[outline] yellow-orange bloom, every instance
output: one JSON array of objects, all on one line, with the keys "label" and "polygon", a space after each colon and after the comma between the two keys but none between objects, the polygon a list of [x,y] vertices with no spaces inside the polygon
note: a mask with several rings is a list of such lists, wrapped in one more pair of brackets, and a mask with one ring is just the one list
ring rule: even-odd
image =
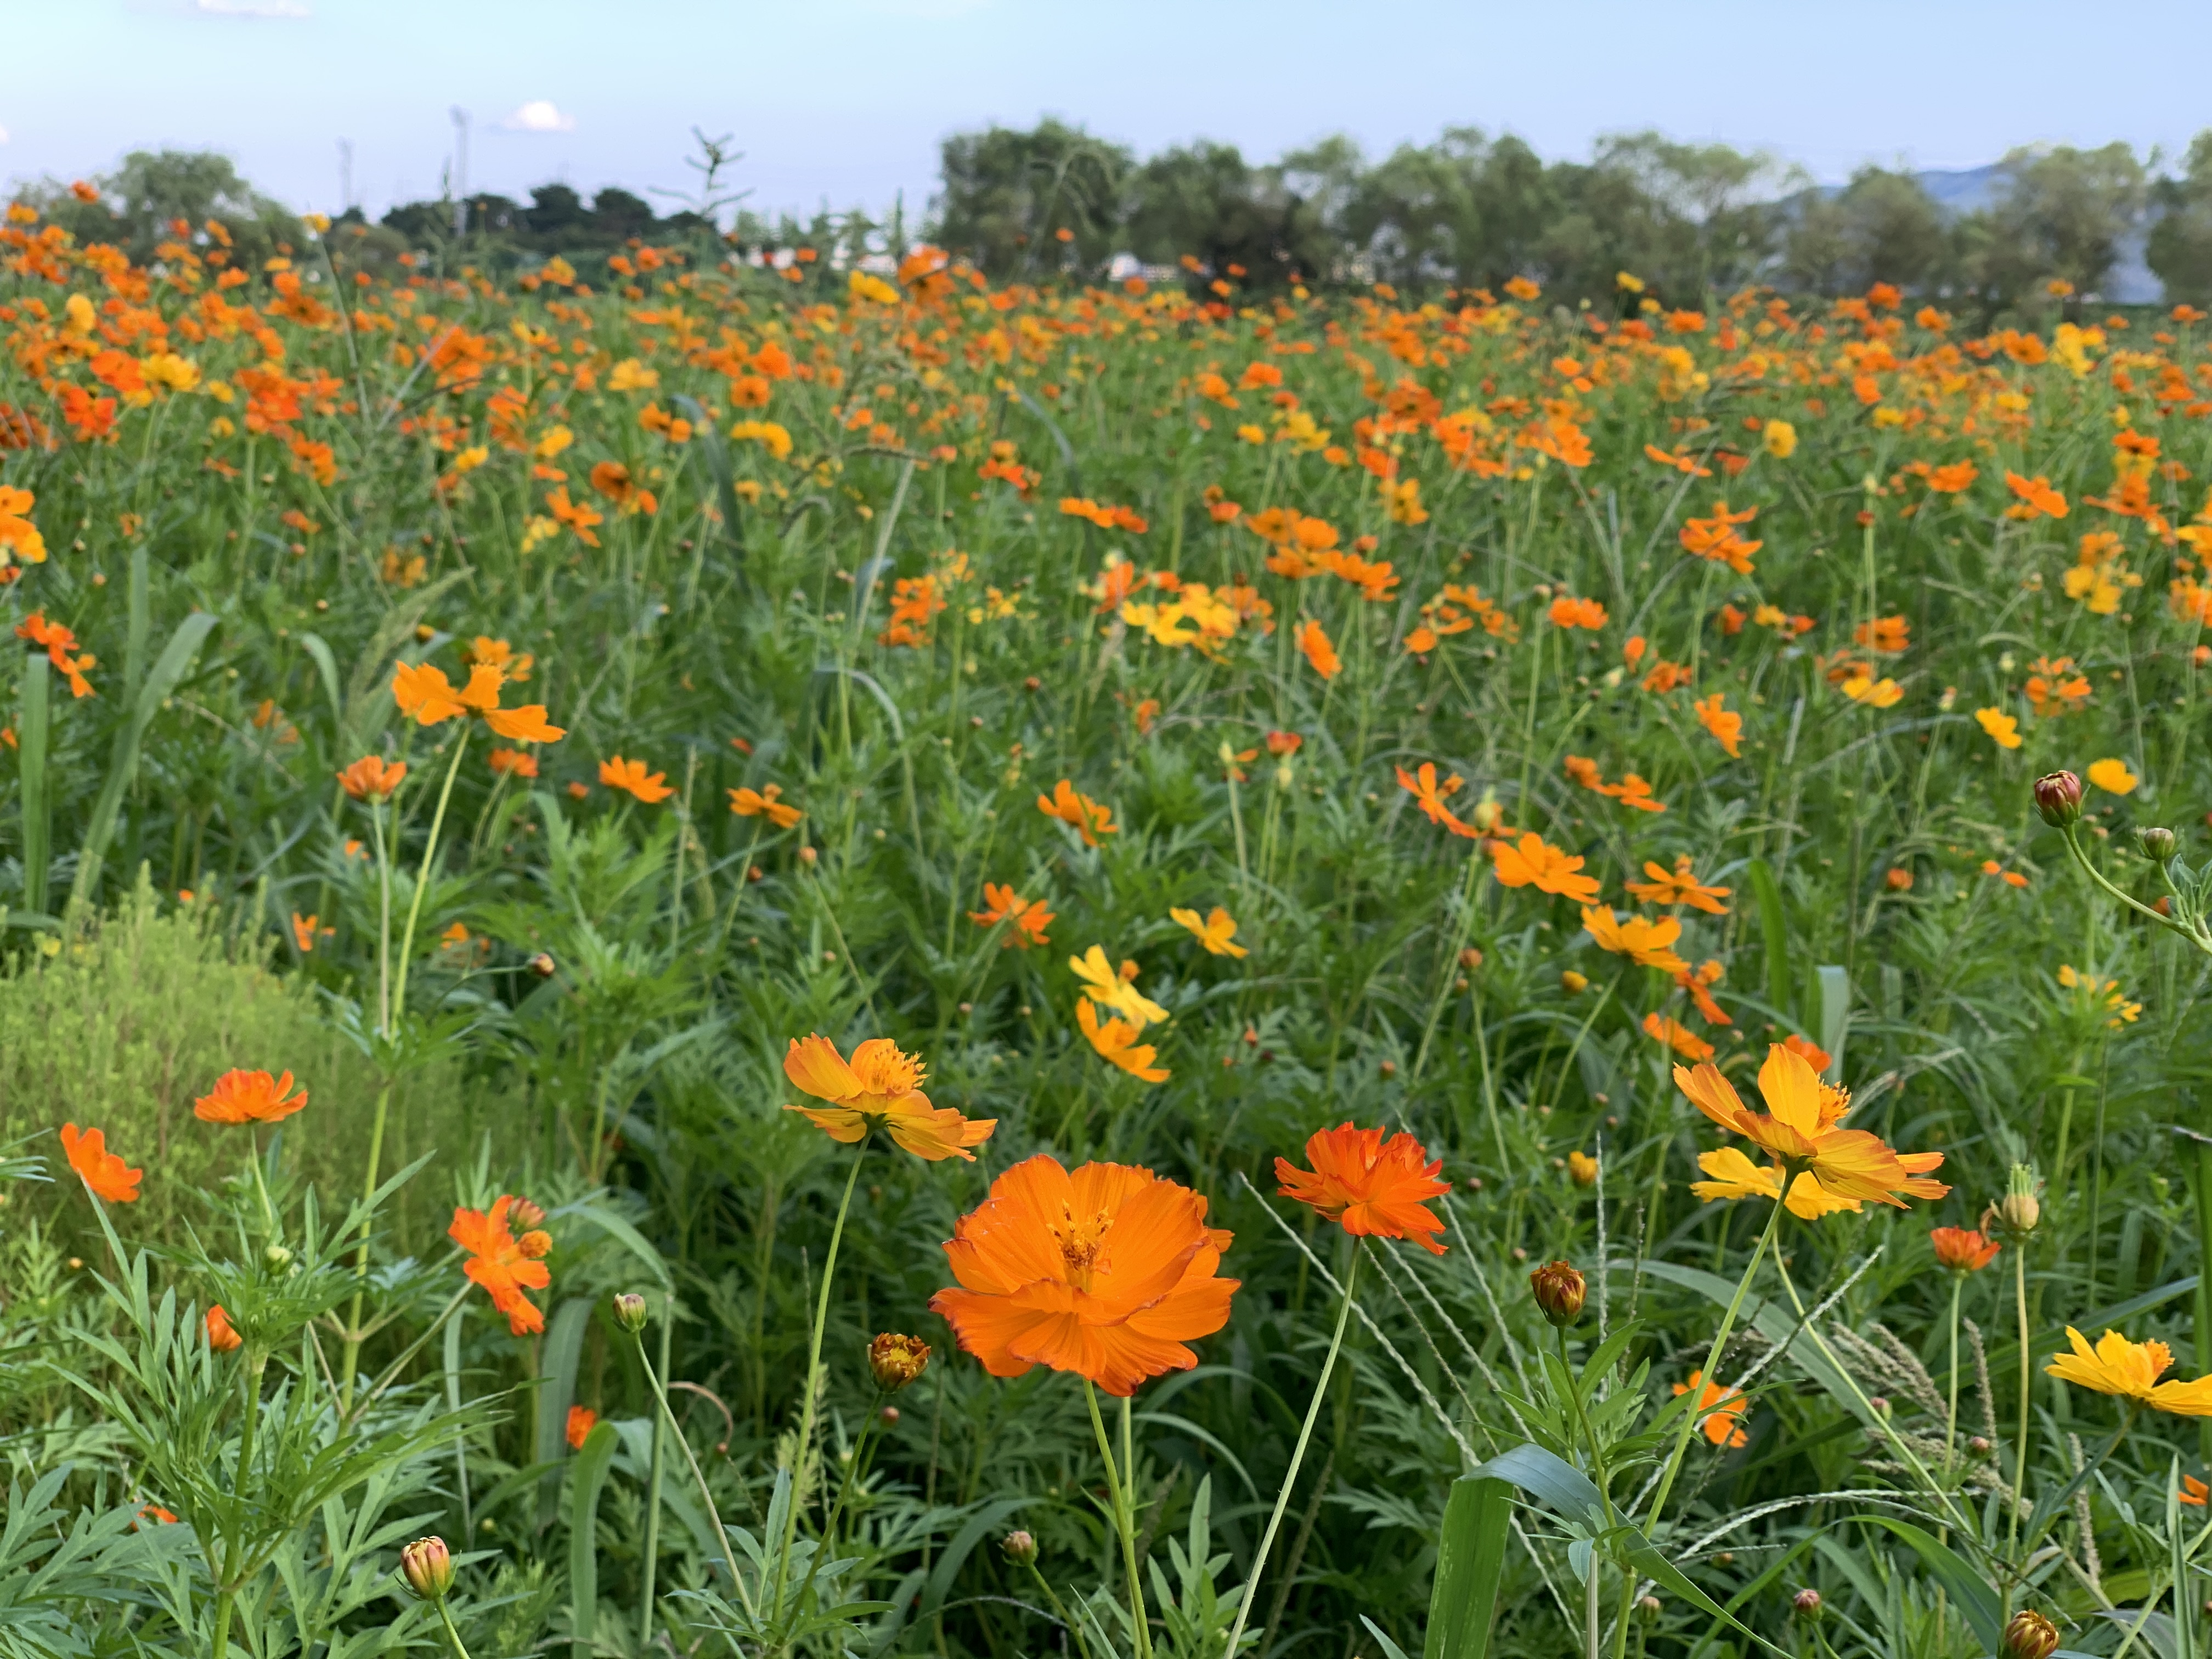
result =
[{"label": "yellow-orange bloom", "polygon": [[957,1223],[954,1238],[944,1246],[957,1285],[939,1291],[929,1305],[952,1325],[962,1346],[997,1377],[1020,1376],[1038,1364],[1081,1376],[1112,1395],[1127,1398],[1146,1378],[1196,1365],[1188,1342],[1222,1328],[1239,1282],[1218,1277],[1220,1258],[1233,1239],[1230,1231],[1206,1226],[1206,1199],[1146,1169],[1094,1162],[1070,1173],[1042,1154],[1013,1166],[996,1180],[986,1201]]},{"label": "yellow-orange bloom", "polygon": [[1683,854],[1677,858],[1672,872],[1655,862],[1647,861],[1644,867],[1649,882],[1626,882],[1626,891],[1646,903],[1673,905],[1686,904],[1711,915],[1727,915],[1729,908],[1721,902],[1731,895],[1732,889],[1702,884],[1694,875],[1691,856]]},{"label": "yellow-orange bloom", "polygon": [[782,792],[781,785],[770,784],[758,793],[747,786],[728,790],[732,813],[742,817],[768,816],[777,829],[787,829],[799,823],[804,815],[801,810],[779,799]]},{"label": "yellow-orange bloom", "polygon": [[1444,1255],[1445,1247],[1437,1240],[1445,1224],[1424,1201],[1449,1193],[1451,1184],[1437,1180],[1442,1160],[1431,1160],[1421,1143],[1410,1133],[1397,1133],[1385,1142],[1382,1128],[1359,1130],[1349,1121],[1336,1128],[1316,1131],[1308,1140],[1305,1152],[1314,1169],[1304,1171],[1280,1157],[1274,1161],[1280,1194],[1306,1204],[1352,1236],[1409,1239],[1434,1255]]},{"label": "yellow-orange bloom", "polygon": [[1312,667],[1325,680],[1334,678],[1341,670],[1341,660],[1318,619],[1308,619],[1296,630],[1296,643]]},{"label": "yellow-orange bloom", "polygon": [[1768,1112],[1763,1115],[1748,1110],[1722,1073],[1709,1063],[1673,1069],[1677,1086],[1714,1122],[1753,1141],[1789,1167],[1802,1168],[1830,1197],[1876,1201],[1904,1208],[1899,1194],[1938,1200],[1951,1189],[1925,1176],[1944,1161],[1942,1153],[1899,1154],[1872,1133],[1836,1127],[1849,1109],[1848,1091],[1823,1083],[1808,1060],[1780,1044],[1772,1044],[1758,1083]]},{"label": "yellow-orange bloom", "polygon": [[1042,813],[1068,823],[1079,832],[1086,846],[1097,847],[1099,836],[1117,833],[1110,808],[1075,790],[1069,780],[1060,780],[1052,796],[1038,795],[1036,804]]},{"label": "yellow-orange bloom", "polygon": [[1586,860],[1546,842],[1534,831],[1524,832],[1517,843],[1492,842],[1494,872],[1500,884],[1510,887],[1534,886],[1540,890],[1569,898],[1584,905],[1595,902],[1601,891],[1598,879],[1579,873]]},{"label": "yellow-orange bloom", "polygon": [[1610,906],[1585,906],[1581,909],[1585,928],[1601,948],[1611,953],[1623,955],[1639,965],[1656,968],[1671,974],[1688,972],[1689,965],[1670,948],[1680,936],[1680,922],[1674,916],[1655,920],[1634,915],[1617,919]]},{"label": "yellow-orange bloom", "polygon": [[[1691,1183],[1692,1194],[1706,1201],[1759,1198],[1771,1201],[1779,1194],[1785,1171],[1778,1166],[1759,1167],[1737,1148],[1724,1147],[1700,1154],[1698,1165],[1711,1179]],[[1792,1214],[1813,1222],[1836,1212],[1858,1212],[1862,1206],[1857,1200],[1832,1196],[1808,1172],[1799,1174],[1791,1184],[1786,1205]]]},{"label": "yellow-orange bloom", "polygon": [[626,759],[618,755],[599,763],[599,779],[602,785],[630,794],[644,805],[657,804],[676,793],[665,783],[665,773],[647,773],[646,762]]},{"label": "yellow-orange bloom", "polygon": [[848,1063],[828,1038],[813,1035],[790,1042],[783,1067],[788,1079],[799,1091],[830,1104],[822,1109],[786,1104],[785,1109],[800,1112],[840,1143],[860,1143],[872,1127],[882,1127],[897,1146],[932,1163],[953,1157],[974,1162],[969,1148],[991,1138],[997,1120],[967,1119],[955,1109],[933,1108],[920,1087],[926,1069],[916,1056],[902,1052],[890,1038],[874,1038],[857,1045]]},{"label": "yellow-orange bloom", "polygon": [[472,665],[467,684],[456,689],[441,669],[431,665],[410,665],[403,661],[396,664],[392,691],[401,714],[427,727],[473,712],[497,735],[511,741],[553,742],[565,736],[565,730],[549,725],[544,705],[526,705],[510,709],[501,708],[498,696],[505,678],[501,668],[482,660]]},{"label": "yellow-orange bloom", "polygon": [[1087,998],[1078,1002],[1077,1012],[1078,1024],[1097,1053],[1119,1068],[1149,1084],[1167,1081],[1172,1072],[1156,1065],[1156,1046],[1137,1042],[1143,1022],[1116,1018],[1101,1021],[1096,1010],[1099,1005]]},{"label": "yellow-orange bloom", "polygon": [[1138,971],[1135,963],[1125,963],[1118,971],[1109,960],[1102,946],[1095,944],[1081,957],[1070,957],[1067,965],[1084,982],[1086,997],[1114,1011],[1138,1030],[1148,1024],[1164,1023],[1170,1018],[1167,1010],[1137,993],[1133,982]]},{"label": "yellow-orange bloom", "polygon": [[2189,1382],[2156,1380],[2173,1364],[2170,1350],[2160,1341],[2130,1342],[2116,1331],[2106,1330],[2093,1350],[2079,1331],[2069,1326],[2067,1334],[2073,1352],[2052,1357],[2045,1373],[2094,1391],[2126,1398],[2174,1415],[2212,1417],[2212,1376]]},{"label": "yellow-orange bloom", "polygon": [[234,1069],[221,1077],[210,1094],[195,1100],[194,1115],[202,1121],[224,1124],[277,1121],[302,1109],[309,1100],[305,1090],[293,1095],[294,1078],[289,1070],[274,1079],[269,1072]]},{"label": "yellow-orange bloom", "polygon": [[1978,1231],[1951,1227],[1940,1227],[1931,1230],[1930,1241],[1936,1261],[1949,1271],[1962,1274],[1981,1271],[2001,1252],[2002,1245]]},{"label": "yellow-orange bloom", "polygon": [[1246,947],[1232,943],[1238,925],[1225,908],[1216,905],[1202,921],[1195,909],[1170,908],[1170,918],[1190,932],[1208,954],[1241,958],[1249,954]]},{"label": "yellow-orange bloom", "polygon": [[74,1123],[64,1123],[60,1133],[60,1141],[70,1165],[93,1194],[108,1202],[133,1202],[138,1198],[143,1170],[128,1168],[123,1158],[106,1151],[103,1129],[93,1128],[81,1132]]}]

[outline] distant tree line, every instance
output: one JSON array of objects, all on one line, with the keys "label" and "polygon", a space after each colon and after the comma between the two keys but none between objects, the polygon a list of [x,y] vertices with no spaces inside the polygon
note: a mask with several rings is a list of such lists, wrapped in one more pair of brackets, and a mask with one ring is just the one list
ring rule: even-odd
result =
[{"label": "distant tree line", "polygon": [[[1131,149],[1050,118],[1025,131],[995,126],[944,141],[939,191],[919,220],[856,211],[770,219],[716,194],[718,173],[735,158],[702,137],[702,195],[664,215],[647,198],[612,185],[586,197],[563,182],[535,186],[526,204],[494,192],[402,204],[372,225],[356,210],[340,246],[355,263],[374,267],[412,249],[495,268],[604,257],[635,240],[694,243],[721,258],[810,245],[838,261],[902,250],[918,237],[940,242],[998,279],[1101,280],[1126,256],[1200,284],[1232,275],[1244,287],[1389,283],[1413,295],[1534,278],[1558,301],[1610,296],[1625,270],[1661,293],[1688,298],[1751,283],[1826,295],[1862,291],[1877,280],[1995,313],[2037,302],[2054,279],[2099,295],[2136,250],[2172,300],[2212,304],[2212,131],[2198,136],[2175,167],[2143,161],[2126,144],[2016,149],[1985,172],[1969,201],[1947,205],[1915,173],[1868,165],[1840,188],[1822,188],[1768,155],[1641,133],[1601,139],[1588,161],[1546,161],[1520,139],[1462,126],[1373,160],[1340,135],[1261,164],[1227,144],[1199,139],[1139,161]],[[81,240],[113,242],[143,261],[183,222],[222,222],[249,258],[304,240],[299,216],[249,185],[219,154],[137,151],[87,190],[51,180],[25,194]]]}]

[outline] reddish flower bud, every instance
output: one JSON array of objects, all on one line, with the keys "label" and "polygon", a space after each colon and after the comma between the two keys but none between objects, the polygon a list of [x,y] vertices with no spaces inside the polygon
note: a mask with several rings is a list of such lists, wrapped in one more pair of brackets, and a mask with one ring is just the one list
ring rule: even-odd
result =
[{"label": "reddish flower bud", "polygon": [[2035,804],[2045,822],[2053,827],[2066,828],[2081,821],[2083,787],[2081,779],[2072,772],[2062,770],[2039,778],[2032,787]]},{"label": "reddish flower bud", "polygon": [[454,1577],[448,1548],[442,1538],[431,1535],[405,1546],[401,1552],[401,1574],[411,1589],[421,1598],[435,1602],[442,1600],[450,1589]]},{"label": "reddish flower bud", "polygon": [[2023,1610],[2014,1614],[2005,1628],[2000,1645],[1998,1659],[2047,1659],[2057,1650],[2060,1640],[2059,1632],[2049,1619],[2033,1610]]},{"label": "reddish flower bud", "polygon": [[1569,1263],[1561,1259],[1538,1268],[1530,1274],[1532,1296],[1547,1319],[1556,1329],[1571,1327],[1580,1319],[1588,1291],[1583,1275]]},{"label": "reddish flower bud", "polygon": [[525,1196],[516,1196],[509,1206],[508,1218],[511,1226],[526,1231],[541,1228],[545,1219],[545,1213],[542,1207]]},{"label": "reddish flower bud", "polygon": [[878,1335],[868,1346],[868,1365],[878,1388],[886,1393],[896,1393],[918,1380],[927,1369],[932,1352],[929,1345],[918,1337],[887,1333]]}]

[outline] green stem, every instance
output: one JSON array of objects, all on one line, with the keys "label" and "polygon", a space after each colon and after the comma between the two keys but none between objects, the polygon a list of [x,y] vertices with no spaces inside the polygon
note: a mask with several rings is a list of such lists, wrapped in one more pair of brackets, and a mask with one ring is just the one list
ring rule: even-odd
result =
[{"label": "green stem", "polygon": [[465,726],[455,738],[453,756],[442,784],[404,925],[390,1015],[394,1021],[404,1014],[408,979],[411,963],[412,945],[448,804],[460,761],[467,747]]},{"label": "green stem", "polygon": [[1096,1439],[1104,1462],[1113,1504],[1113,1516],[1121,1547],[1128,1589],[1137,1659],[1150,1659],[1152,1650],[1142,1583],[1135,1548],[1133,1518],[1121,1474],[1117,1472],[1110,1443],[1097,1401],[1096,1389],[1087,1377],[1085,1381],[1085,1398]]},{"label": "green stem", "polygon": [[2008,1552],[2017,1553],[2020,1504],[2025,1500],[2025,1481],[2032,1425],[2030,1335],[2025,1292],[2026,1239],[2019,1238],[2014,1243],[2015,1296],[2019,1350],[2019,1424],[2016,1443],[2015,1475],[2008,1529]]},{"label": "green stem", "polygon": [[[823,1560],[832,1547],[857,1476],[860,1471],[870,1433],[878,1421],[877,1408],[872,1408],[863,1425],[841,1480],[839,1492],[811,1559],[808,1572],[792,1603],[795,1617],[812,1586]],[[879,1391],[878,1397],[878,1407],[883,1397]]]},{"label": "green stem", "polygon": [[1288,1467],[1240,1599],[1237,1614],[1224,1651],[1228,1659],[1237,1655],[1266,1564],[1289,1502],[1316,1420],[1327,1397],[1334,1365],[1340,1352],[1353,1303],[1353,1291],[1361,1256],[1355,1249],[1345,1277],[1341,1304],[1334,1330]]},{"label": "green stem", "polygon": [[[362,1340],[360,1332],[364,1292],[357,1288],[350,1304],[337,1396],[342,1407],[348,1401],[357,1370],[359,1350]],[[373,1115],[372,1135],[363,1197],[365,1206],[374,1197],[380,1169],[381,1149],[386,1124],[391,1087],[388,1079],[380,1090]],[[364,1215],[356,1253],[356,1273],[357,1279],[366,1280],[374,1217]]]},{"label": "green stem", "polygon": [[[1070,1620],[1061,1600],[1032,1559],[1028,1565],[1029,1571],[1052,1606],[1054,1613],[1063,1626],[1074,1633],[1079,1659],[1090,1659],[1087,1641],[1080,1625]],[[1227,1653],[1233,1656],[1234,1648],[1233,1642]]]},{"label": "green stem", "polygon": [[469,1659],[469,1656],[457,1632],[444,1601],[441,1599],[437,1604],[439,1614],[447,1640],[456,1659]]},{"label": "green stem", "polygon": [[1959,1376],[1958,1337],[1961,1295],[1965,1277],[1963,1273],[1954,1272],[1949,1314],[1949,1376],[1943,1472],[1947,1485],[1953,1468],[1958,1407]]},{"label": "green stem", "polygon": [[866,1146],[865,1138],[857,1151],[842,1196],[825,1260],[811,1339],[799,1434],[792,1467],[792,1489],[782,1536],[776,1553],[774,1589],[768,1603],[781,1619],[782,1593],[788,1565],[788,1556],[795,1534],[808,1453],[815,1423],[821,1366],[821,1352],[837,1255],[851,1199]]},{"label": "green stem", "polygon": [[[665,1468],[666,1425],[658,1413],[654,1419],[646,1501],[646,1519],[643,1550],[639,1644],[641,1650],[650,1644],[653,1632],[661,1504]],[[665,1373],[670,1364],[673,1310],[672,1296],[664,1310],[659,1341],[660,1370]]]},{"label": "green stem", "polygon": [[[1778,1196],[1769,1219],[1711,1344],[1700,1374],[1699,1395],[1704,1383],[1717,1382],[1714,1372],[1735,1325],[1745,1298],[1764,1255],[1775,1241],[1784,1206],[1782,1197]],[[1676,1440],[1643,1526],[1647,1534],[1655,1532],[1701,1413],[1693,1401],[1677,1432]],[[1788,1191],[1788,1176],[1786,1170],[1782,1192]]]},{"label": "green stem", "polygon": [[[721,1564],[729,1571],[748,1618],[757,1620],[757,1610],[729,1552],[728,1536],[702,1471],[672,1410],[662,1382],[645,1354],[641,1334],[633,1334],[640,1364],[676,1444],[682,1450],[703,1508],[714,1531]],[[664,1320],[672,1317],[672,1307],[664,1314]]]},{"label": "green stem", "polygon": [[[254,1352],[248,1354],[246,1364],[241,1367],[241,1380],[246,1391],[238,1462],[234,1474],[233,1497],[242,1507],[252,1462],[258,1423],[261,1382],[267,1362],[267,1355]],[[234,1580],[243,1565],[244,1547],[235,1537],[228,1541],[224,1553],[223,1583],[220,1585],[216,1630],[211,1647],[212,1659],[227,1659],[228,1633],[236,1589]]]}]

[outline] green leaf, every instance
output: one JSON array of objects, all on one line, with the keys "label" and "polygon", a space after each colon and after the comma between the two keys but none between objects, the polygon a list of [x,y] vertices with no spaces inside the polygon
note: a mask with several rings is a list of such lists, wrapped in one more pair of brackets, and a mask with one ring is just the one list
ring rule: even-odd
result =
[{"label": "green leaf", "polygon": [[[562,1303],[549,1322],[542,1353],[534,1441],[534,1460],[538,1465],[557,1467],[564,1455],[567,1413],[572,1401],[582,1343],[593,1304],[589,1298],[571,1298]],[[549,1474],[540,1489],[539,1524],[550,1523],[557,1501],[557,1476]]]},{"label": "green leaf", "polygon": [[118,733],[102,787],[88,819],[68,908],[69,915],[78,915],[94,896],[107,847],[114,832],[123,796],[135,777],[144,733],[183,676],[218,619],[212,614],[200,611],[185,617],[172,635],[137,694],[132,713]]},{"label": "green leaf", "polygon": [[1863,1524],[1885,1528],[1915,1550],[1929,1571],[1945,1589],[1978,1639],[1993,1653],[2001,1646],[2004,1618],[2001,1597],[1954,1553],[1917,1525],[1893,1517],[1865,1514],[1856,1517]]},{"label": "green leaf", "polygon": [[1408,1659],[1408,1656],[1379,1627],[1366,1615],[1363,1613],[1360,1620],[1382,1648],[1385,1659]]},{"label": "green leaf", "polygon": [[1487,1659],[1511,1516],[1509,1484],[1494,1477],[1467,1476],[1453,1482],[1446,1505],[1422,1659]]},{"label": "green leaf", "polygon": [[50,663],[46,654],[27,654],[21,689],[19,750],[24,905],[39,913],[46,910],[51,856],[51,803],[48,792],[48,760],[50,744]]},{"label": "green leaf", "polygon": [[316,633],[308,630],[300,636],[301,645],[313,661],[319,672],[331,712],[334,732],[342,731],[343,725],[343,708],[337,667],[331,647]]},{"label": "green leaf", "polygon": [[1769,1002],[1778,1011],[1787,1011],[1792,1005],[1789,966],[1788,931],[1782,896],[1773,870],[1764,859],[1753,859],[1747,866],[1747,874],[1759,912],[1763,945]]},{"label": "green leaf", "polygon": [[956,1576],[976,1546],[1016,1513],[1029,1504],[1026,1498],[995,1500],[973,1514],[950,1543],[930,1575],[914,1618],[917,1623],[932,1618],[941,1609]]},{"label": "green leaf", "polygon": [[1839,1080],[1849,1021],[1850,989],[1848,969],[1839,965],[1822,964],[1814,969],[1820,994],[1820,1045],[1832,1058],[1824,1075],[1831,1081]]},{"label": "green leaf", "polygon": [[1507,1481],[1545,1502],[1567,1519],[1594,1524],[1593,1516],[1601,1513],[1603,1505],[1598,1489],[1582,1472],[1553,1453],[1531,1443],[1522,1443],[1476,1468],[1473,1476]]},{"label": "green leaf", "polygon": [[663,1255],[629,1220],[602,1202],[590,1202],[560,1208],[556,1214],[575,1217],[591,1222],[627,1248],[649,1272],[660,1289],[672,1289],[672,1283]]},{"label": "green leaf", "polygon": [[598,1615],[596,1514],[601,1490],[620,1438],[611,1422],[600,1422],[592,1428],[574,1460],[571,1489],[569,1579],[572,1598],[571,1635],[576,1654],[588,1657],[592,1652]]}]

